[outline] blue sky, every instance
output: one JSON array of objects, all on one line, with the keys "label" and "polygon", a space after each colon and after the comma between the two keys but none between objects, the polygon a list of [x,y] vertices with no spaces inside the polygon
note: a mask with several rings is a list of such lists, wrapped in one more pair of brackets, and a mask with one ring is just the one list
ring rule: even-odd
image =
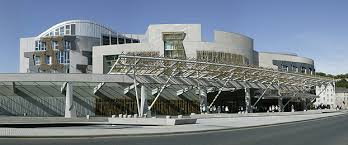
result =
[{"label": "blue sky", "polygon": [[57,1],[39,0],[2,0],[0,3],[0,48],[1,52],[0,63],[0,72],[18,72],[19,68],[19,38],[24,37],[36,36],[51,26],[62,21],[72,19],[85,19],[92,20],[110,27],[119,32],[136,33],[144,33],[149,24],[164,23],[198,23],[202,24],[203,39],[210,42],[213,38],[213,30],[222,30],[240,33],[254,38],[254,48],[259,51],[295,52],[299,55],[315,59],[317,71],[325,72],[335,74],[344,73],[348,73],[348,62],[346,59],[348,52],[347,48],[348,44],[348,1],[340,0],[325,1],[311,0],[225,0],[150,0],[64,0]]}]

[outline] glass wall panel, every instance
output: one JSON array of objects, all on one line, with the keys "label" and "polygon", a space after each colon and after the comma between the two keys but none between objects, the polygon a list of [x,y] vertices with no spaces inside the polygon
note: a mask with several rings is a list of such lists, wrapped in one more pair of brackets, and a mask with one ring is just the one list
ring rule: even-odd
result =
[{"label": "glass wall panel", "polygon": [[185,38],[186,34],[183,32],[164,32],[162,33],[164,44],[164,56],[170,58],[185,59],[186,57],[185,49],[184,48],[183,41]]}]

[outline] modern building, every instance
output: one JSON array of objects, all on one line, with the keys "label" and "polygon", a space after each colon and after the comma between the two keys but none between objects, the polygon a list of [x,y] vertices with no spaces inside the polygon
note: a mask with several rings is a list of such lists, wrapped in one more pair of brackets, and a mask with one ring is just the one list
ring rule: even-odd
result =
[{"label": "modern building", "polygon": [[243,35],[235,33],[219,31],[214,32],[214,42],[206,42],[202,40],[201,29],[201,24],[158,24],[156,25],[150,25],[140,41],[140,43],[135,44],[115,45],[93,46],[93,73],[101,74],[106,73],[110,70],[113,61],[115,61],[117,55],[123,54],[147,56],[153,56],[157,57],[162,56],[166,58],[187,59],[191,59],[195,58],[196,60],[210,62],[228,64],[251,65],[258,65],[255,63],[254,54],[253,39]]},{"label": "modern building", "polygon": [[281,71],[297,73],[301,73],[305,74],[314,75],[315,73],[314,60],[313,60],[309,58],[299,56],[295,54],[289,53],[285,53],[265,52],[259,52],[258,54],[259,62],[259,66],[265,68],[275,69]]},{"label": "modern building", "polygon": [[67,21],[55,25],[35,37],[23,38],[20,39],[20,73],[35,73],[39,72],[54,73],[92,73],[92,47],[94,46],[118,44],[131,43],[139,43],[139,38],[132,38],[122,34],[113,31],[109,28],[91,21],[83,20],[73,20]]},{"label": "modern building", "polygon": [[292,54],[258,52],[254,50],[253,39],[238,33],[219,31],[214,31],[214,40],[210,42],[202,41],[201,24],[162,24],[150,25],[144,34],[122,34],[94,22],[83,20],[72,20],[57,24],[35,37],[21,38],[20,43],[20,73],[27,73],[32,78],[9,76],[2,78],[8,82],[0,86],[0,100],[3,104],[5,114],[16,115],[27,114],[31,116],[59,116],[63,115],[72,110],[76,111],[77,116],[91,115],[132,114],[143,112],[146,105],[153,114],[185,114],[205,112],[213,107],[229,113],[260,111],[267,111],[268,107],[277,105],[286,111],[290,111],[289,104],[294,105],[298,111],[308,108],[306,104],[316,97],[313,92],[315,85],[330,83],[331,80],[315,77],[314,60]]},{"label": "modern building", "polygon": [[335,106],[333,107],[338,107],[342,109],[348,109],[348,89],[346,88],[337,87],[336,89],[335,87]]}]

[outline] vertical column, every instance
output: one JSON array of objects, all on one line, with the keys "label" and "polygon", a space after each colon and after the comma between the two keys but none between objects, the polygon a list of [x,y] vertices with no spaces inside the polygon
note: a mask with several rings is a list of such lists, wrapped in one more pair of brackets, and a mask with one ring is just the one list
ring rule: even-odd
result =
[{"label": "vertical column", "polygon": [[200,103],[200,109],[201,113],[204,113],[208,111],[207,104],[207,91],[205,87],[198,87],[199,91]]},{"label": "vertical column", "polygon": [[110,43],[112,43],[111,38],[111,34],[112,36],[111,31],[109,31],[109,45],[113,45]]},{"label": "vertical column", "polygon": [[147,101],[148,95],[147,97],[148,88],[146,86],[142,85],[141,86],[141,102],[140,106],[141,104],[140,112],[139,116],[142,117],[144,114],[145,113],[148,111],[148,106]]},{"label": "vertical column", "polygon": [[307,99],[305,97],[303,100],[303,111],[307,111]]},{"label": "vertical column", "polygon": [[71,82],[67,82],[66,87],[66,92],[65,107],[65,118],[69,118],[76,117],[76,113],[75,108],[73,104],[73,86]]},{"label": "vertical column", "polygon": [[283,99],[280,95],[278,99],[279,112],[283,112],[284,111],[283,107],[284,109],[283,105],[284,107],[283,103]]},{"label": "vertical column", "polygon": [[251,103],[250,88],[245,88],[245,105],[246,109],[245,107],[246,110],[244,110],[248,113],[252,113],[251,104]]},{"label": "vertical column", "polygon": [[120,34],[118,33],[116,33],[116,40],[117,38],[116,44],[118,45],[119,44],[119,40],[117,39],[119,39],[118,35]]}]

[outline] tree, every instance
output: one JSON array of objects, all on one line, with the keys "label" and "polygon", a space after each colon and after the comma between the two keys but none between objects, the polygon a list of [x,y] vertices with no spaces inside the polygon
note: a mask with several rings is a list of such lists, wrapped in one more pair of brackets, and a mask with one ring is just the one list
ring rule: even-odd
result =
[{"label": "tree", "polygon": [[348,81],[345,79],[340,79],[340,80],[336,82],[336,87],[339,87],[348,88]]}]

